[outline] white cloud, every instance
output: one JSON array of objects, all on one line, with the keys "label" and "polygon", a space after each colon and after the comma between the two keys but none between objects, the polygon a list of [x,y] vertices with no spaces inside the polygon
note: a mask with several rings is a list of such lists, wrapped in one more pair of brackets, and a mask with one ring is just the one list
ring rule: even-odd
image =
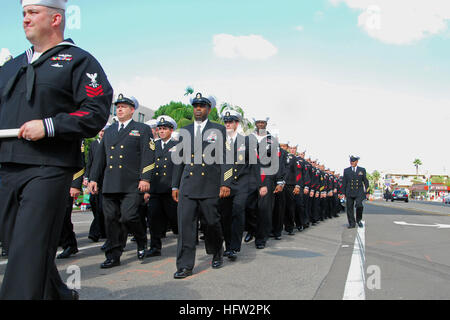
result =
[{"label": "white cloud", "polygon": [[259,35],[239,36],[235,36],[228,34],[218,34],[213,36],[214,52],[218,57],[231,59],[238,58],[243,58],[251,60],[265,60],[277,54],[278,50],[273,44]]},{"label": "white cloud", "polygon": [[441,33],[447,30],[447,22],[450,18],[450,1],[446,0],[431,0],[427,1],[419,0],[329,0],[334,6],[344,2],[350,8],[362,11],[358,18],[358,26],[364,30],[368,35],[385,43],[400,45],[411,44],[429,36]]},{"label": "white cloud", "polygon": [[300,25],[300,26],[295,27],[296,30],[301,32],[304,31],[304,27]]}]

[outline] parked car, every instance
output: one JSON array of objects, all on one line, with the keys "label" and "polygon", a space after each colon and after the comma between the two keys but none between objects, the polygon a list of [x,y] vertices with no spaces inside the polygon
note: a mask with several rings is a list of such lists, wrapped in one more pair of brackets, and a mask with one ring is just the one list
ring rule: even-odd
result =
[{"label": "parked car", "polygon": [[443,202],[446,204],[450,204],[450,194],[448,195],[443,198]]},{"label": "parked car", "polygon": [[397,200],[408,202],[409,201],[409,197],[407,192],[402,190],[396,190],[392,193],[391,198],[391,202],[395,202],[393,201]]}]

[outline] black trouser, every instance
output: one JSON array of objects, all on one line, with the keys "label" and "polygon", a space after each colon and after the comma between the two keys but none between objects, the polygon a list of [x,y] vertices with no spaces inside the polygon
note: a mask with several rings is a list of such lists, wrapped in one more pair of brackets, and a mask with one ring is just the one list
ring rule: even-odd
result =
[{"label": "black trouser", "polygon": [[14,165],[2,165],[0,172],[0,194],[2,198],[0,205],[0,222],[1,232],[9,247],[9,255],[0,293],[0,300],[6,299],[23,300],[60,299],[69,299],[73,295],[61,279],[55,264],[55,258],[60,237],[74,170],[67,168],[44,166],[31,166],[12,164]]},{"label": "black trouser", "polygon": [[328,218],[332,218],[335,214],[335,208],[334,203],[335,205],[335,200],[333,196],[329,196],[327,197],[328,205]]},{"label": "black trouser", "polygon": [[362,201],[364,200],[364,196],[358,196],[354,197],[348,196],[347,199],[346,204],[347,210],[347,214],[349,225],[353,226],[355,225],[354,206],[356,206],[356,223],[360,222],[362,219],[363,210],[363,206]]},{"label": "black trouser", "polygon": [[305,226],[309,225],[310,220],[308,215],[306,211],[306,203],[305,199],[310,197],[309,196],[304,194],[302,190],[296,197],[295,219],[295,221],[297,227]]},{"label": "black trouser", "polygon": [[245,220],[245,211],[248,194],[247,192],[241,192],[227,198],[220,199],[220,211],[222,218],[222,223],[223,231],[225,242],[225,246],[227,251],[232,250],[239,252],[241,248],[242,239],[244,230]]},{"label": "black trouser", "polygon": [[[272,228],[271,232],[276,236],[281,236],[283,228],[286,218],[287,202],[286,195],[287,189],[286,191],[287,185],[283,190],[283,191],[278,193],[273,196],[274,205],[272,217]],[[288,226],[290,227],[286,226],[287,232],[289,228],[293,229],[292,223]],[[292,219],[293,221],[293,216]]]},{"label": "black trouser", "polygon": [[65,212],[64,220],[61,234],[60,239],[59,245],[64,249],[71,247],[77,248],[77,242],[76,237],[71,219],[73,203],[73,198],[69,196]]},{"label": "black trouser", "polygon": [[318,222],[320,219],[320,196],[318,197],[315,196],[315,193],[314,196],[311,200],[312,200],[311,208],[312,207],[313,222]]},{"label": "black trouser", "polygon": [[322,221],[328,218],[328,204],[326,196],[325,198],[320,198],[320,217]]},{"label": "black trouser", "polygon": [[137,192],[131,193],[103,194],[103,205],[105,220],[106,233],[109,246],[105,252],[106,257],[109,259],[118,259],[121,255],[129,232],[134,235],[139,250],[144,250],[147,246],[147,236],[139,216],[138,208],[143,196],[142,194]]},{"label": "black trouser", "polygon": [[177,259],[176,263],[178,271],[183,268],[193,269],[195,262],[196,247],[197,233],[199,214],[202,214],[206,222],[205,231],[205,248],[207,254],[216,254],[222,249],[223,243],[223,236],[220,213],[218,209],[219,203],[219,198],[196,199],[192,199],[180,193],[177,211],[178,221],[178,233],[179,231],[177,250]]},{"label": "black trouser", "polygon": [[245,230],[249,233],[253,235],[256,235],[257,221],[258,202],[259,196],[259,191],[260,190],[256,189],[248,193],[245,210]]},{"label": "black trouser", "polygon": [[310,222],[314,222],[314,221],[311,208],[312,203],[312,199],[309,194],[309,190],[308,193],[303,195],[305,211],[305,216],[307,217],[307,221]]},{"label": "black trouser", "polygon": [[106,238],[105,223],[105,219],[103,211],[103,197],[101,192],[95,195],[93,194],[90,195],[90,200],[92,211],[94,218],[91,224],[89,232],[89,237],[95,238],[97,239]]},{"label": "black trouser", "polygon": [[150,224],[151,242],[150,247],[161,250],[162,246],[161,238],[165,235],[167,229],[167,225],[170,226],[174,234],[178,234],[177,208],[178,204],[173,199],[171,194],[167,193],[168,194],[151,194],[148,210],[152,211]]},{"label": "black trouser", "polygon": [[[296,187],[292,185],[286,185],[285,188],[285,193],[286,205],[285,210],[284,221],[285,231],[289,232],[293,232],[294,226],[296,215],[296,204],[298,195],[293,195],[293,191]],[[280,233],[275,235],[281,235],[281,231],[280,229]]]},{"label": "black trouser", "polygon": [[258,196],[257,209],[258,207],[257,214],[256,226],[255,241],[255,245],[265,245],[268,238],[272,229],[272,216],[274,205],[274,186],[270,185],[267,189],[268,189],[268,193],[263,197]]},{"label": "black trouser", "polygon": [[334,209],[333,213],[334,217],[338,217],[338,214],[341,210],[340,200],[337,194],[336,193],[333,197],[334,205]]},{"label": "black trouser", "polygon": [[141,223],[145,233],[147,234],[147,229],[150,228],[150,221],[148,218],[148,205],[149,204],[145,203],[143,197],[138,206],[138,212],[140,219]]}]

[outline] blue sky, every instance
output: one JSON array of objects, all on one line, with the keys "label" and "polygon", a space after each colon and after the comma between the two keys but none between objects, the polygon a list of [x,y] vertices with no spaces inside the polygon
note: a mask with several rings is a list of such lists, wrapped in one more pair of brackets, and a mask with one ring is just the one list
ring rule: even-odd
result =
[{"label": "blue sky", "polygon": [[[99,59],[117,91],[127,90],[145,105],[154,108],[171,100],[182,100],[185,86],[193,85],[195,90],[210,91],[221,101],[228,101],[243,106],[251,116],[263,112],[272,116],[273,124],[280,132],[280,139],[291,141],[311,150],[312,156],[339,170],[346,166],[348,153],[359,153],[369,170],[398,170],[414,172],[413,158],[418,157],[434,172],[450,171],[450,153],[442,150],[440,141],[416,137],[394,162],[381,156],[399,152],[398,147],[386,146],[379,142],[411,128],[423,127],[430,122],[439,135],[449,135],[445,128],[450,120],[448,108],[450,79],[450,33],[447,27],[450,11],[449,5],[439,0],[430,1],[426,7],[417,0],[404,1],[402,8],[383,0],[331,0],[309,1],[290,0],[274,1],[265,0],[225,1],[197,0],[144,1],[140,0],[116,1],[69,0],[69,5],[77,5],[81,11],[81,29],[67,29],[66,35]],[[21,10],[19,1],[9,1],[2,8],[0,48],[8,48],[14,56],[29,48],[21,27]],[[381,29],[374,32],[357,23],[363,17],[370,3],[380,7]],[[236,44],[237,57],[224,56],[217,52]],[[252,47],[261,45],[261,50],[248,49],[245,42],[254,41]],[[350,143],[344,141],[356,131],[357,138]],[[374,148],[366,146],[369,140],[377,141]],[[268,55],[261,58],[253,55],[266,51]],[[214,41],[219,39],[224,47],[215,47]],[[217,35],[228,35],[232,42],[225,40]],[[339,142],[327,142],[333,134]],[[362,138],[361,132],[368,132],[368,137]],[[410,19],[410,13],[420,15]]]}]

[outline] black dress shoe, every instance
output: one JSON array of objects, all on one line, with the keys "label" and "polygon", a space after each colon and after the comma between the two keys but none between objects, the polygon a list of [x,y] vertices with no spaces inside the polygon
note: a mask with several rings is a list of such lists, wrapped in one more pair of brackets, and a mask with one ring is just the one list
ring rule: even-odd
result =
[{"label": "black dress shoe", "polygon": [[349,229],[357,227],[354,225],[349,225],[348,228]]},{"label": "black dress shoe", "polygon": [[67,247],[62,253],[57,256],[57,259],[64,259],[69,258],[72,254],[76,254],[78,251],[79,250],[75,247]]},{"label": "black dress shoe", "polygon": [[146,256],[146,250],[144,249],[142,250],[138,250],[137,253],[137,257],[139,260],[143,260]]},{"label": "black dress shoe", "polygon": [[264,249],[265,247],[265,245],[263,244],[260,244],[256,245],[256,248],[259,249]]},{"label": "black dress shoe", "polygon": [[107,247],[107,242],[106,242],[102,245],[101,249],[102,251],[106,251]]},{"label": "black dress shoe", "polygon": [[214,255],[212,261],[212,268],[217,269],[222,267],[223,263],[223,247],[215,254]]},{"label": "black dress shoe", "polygon": [[231,250],[228,256],[228,259],[232,261],[236,261],[237,257],[237,255],[236,251],[232,250]]},{"label": "black dress shoe", "polygon": [[1,257],[7,257],[8,255],[8,250],[4,248],[2,248],[1,255]]},{"label": "black dress shoe", "polygon": [[274,239],[277,240],[281,240],[282,239],[281,236],[275,236]]},{"label": "black dress shoe", "polygon": [[300,233],[301,232],[304,230],[304,226],[298,226],[297,229]]},{"label": "black dress shoe", "polygon": [[136,242],[136,238],[134,237],[133,236],[130,240],[130,241],[135,242]]},{"label": "black dress shoe", "polygon": [[228,257],[232,251],[233,250],[226,250],[223,255],[224,257]]},{"label": "black dress shoe", "polygon": [[120,264],[120,259],[106,259],[101,265],[100,267],[103,269],[106,269],[121,265]]},{"label": "black dress shoe", "polygon": [[205,235],[203,235],[198,238],[201,240],[205,240]]},{"label": "black dress shoe", "polygon": [[272,231],[269,235],[269,237],[273,238],[276,237],[274,233]]},{"label": "black dress shoe", "polygon": [[73,290],[72,291],[72,300],[79,300],[79,295],[77,291]]},{"label": "black dress shoe", "polygon": [[363,228],[363,223],[360,221],[357,223],[360,228]]},{"label": "black dress shoe", "polygon": [[161,256],[161,251],[159,249],[155,248],[151,248],[147,253],[146,256],[148,257]]},{"label": "black dress shoe", "polygon": [[99,242],[99,237],[92,236],[88,236],[88,238],[92,241],[96,243],[97,242]]},{"label": "black dress shoe", "polygon": [[292,231],[288,231],[288,235],[293,236],[291,235],[295,235],[295,234],[293,230]]},{"label": "black dress shoe", "polygon": [[244,240],[246,243],[251,242],[249,241],[253,240],[254,237],[251,233],[247,233],[247,234]]},{"label": "black dress shoe", "polygon": [[192,269],[183,268],[175,272],[174,277],[176,279],[183,279],[192,275],[193,274]]}]

